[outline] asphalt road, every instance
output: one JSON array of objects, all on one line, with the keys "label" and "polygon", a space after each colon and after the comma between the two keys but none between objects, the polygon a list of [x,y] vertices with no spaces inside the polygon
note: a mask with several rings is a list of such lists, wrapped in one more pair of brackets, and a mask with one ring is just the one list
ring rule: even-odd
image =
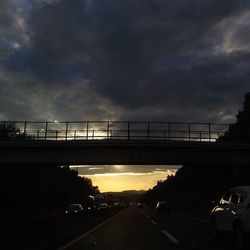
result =
[{"label": "asphalt road", "polygon": [[146,207],[142,209],[135,207],[130,207],[125,209],[98,227],[84,234],[77,239],[59,249],[62,250],[138,250],[192,250],[190,249],[201,250],[233,250],[234,248],[231,240],[228,238],[223,239],[220,244],[214,243],[211,238],[209,221],[191,216],[175,213],[174,212],[169,215],[159,215],[155,214],[153,209]]},{"label": "asphalt road", "polygon": [[66,215],[63,211],[53,215],[35,216],[4,217],[0,217],[0,226],[1,230],[0,239],[0,250],[56,250],[60,245],[65,244],[72,239],[98,225],[121,210],[120,208],[112,208],[105,211],[84,211],[83,213],[71,215]]}]

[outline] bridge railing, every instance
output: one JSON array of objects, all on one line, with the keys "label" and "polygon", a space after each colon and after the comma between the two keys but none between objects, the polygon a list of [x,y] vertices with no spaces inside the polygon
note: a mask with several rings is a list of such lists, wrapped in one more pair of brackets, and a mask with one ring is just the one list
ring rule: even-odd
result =
[{"label": "bridge railing", "polygon": [[[186,141],[215,142],[228,130],[230,124],[200,123],[189,123],[167,122],[141,122],[119,121],[93,121],[63,122],[54,121],[54,122],[47,121],[43,122],[13,121],[18,130],[19,137],[23,139],[48,140],[103,140],[122,139],[129,140],[133,139],[150,140]],[[10,123],[10,121],[1,121],[0,124]]]}]

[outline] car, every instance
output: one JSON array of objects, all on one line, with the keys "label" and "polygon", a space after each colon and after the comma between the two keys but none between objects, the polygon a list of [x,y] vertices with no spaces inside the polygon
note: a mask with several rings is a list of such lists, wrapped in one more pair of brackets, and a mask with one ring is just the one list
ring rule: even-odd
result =
[{"label": "car", "polygon": [[137,205],[139,209],[140,207],[142,210],[143,206],[143,203],[139,202]]},{"label": "car", "polygon": [[67,214],[77,214],[82,212],[83,210],[83,208],[81,204],[71,204],[65,212]]},{"label": "car", "polygon": [[169,213],[170,211],[170,207],[169,203],[165,201],[160,201],[162,202],[158,202],[155,209],[156,213]]},{"label": "car", "polygon": [[100,203],[102,204],[97,204],[96,206],[96,210],[100,211],[104,211],[108,209],[108,204],[106,203]]},{"label": "car", "polygon": [[235,244],[238,249],[242,249],[246,247],[247,243],[247,236],[250,232],[250,186],[242,186],[238,187],[235,187],[226,192],[222,197],[217,205],[212,209],[211,214],[211,227],[212,235],[215,240],[220,240],[222,233],[228,233],[233,236]]}]

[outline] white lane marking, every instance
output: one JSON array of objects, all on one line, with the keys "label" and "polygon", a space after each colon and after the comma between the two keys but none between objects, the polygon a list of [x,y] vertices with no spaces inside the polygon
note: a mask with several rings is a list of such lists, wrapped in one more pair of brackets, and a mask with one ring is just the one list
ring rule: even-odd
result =
[{"label": "white lane marking", "polygon": [[175,237],[165,230],[162,230],[162,233],[169,238],[169,241],[170,239],[173,243],[178,244],[179,242]]},{"label": "white lane marking", "polygon": [[153,220],[150,221],[155,225],[157,225],[157,223]]},{"label": "white lane marking", "polygon": [[[166,236],[168,237],[170,241],[171,241],[175,244],[178,244],[179,242],[175,237],[165,230],[160,231]],[[149,219],[151,218],[148,216],[146,216],[146,215],[143,211],[139,210],[139,211]],[[153,220],[150,221],[155,225],[157,225],[157,223]]]},{"label": "white lane marking", "polygon": [[113,216],[109,218],[103,222],[99,224],[85,233],[84,233],[71,241],[65,245],[61,247],[58,248],[58,250],[62,250],[66,249],[77,242],[83,238],[84,238],[90,234],[91,233],[95,231],[108,222],[116,217],[121,214],[124,210],[122,210]]}]

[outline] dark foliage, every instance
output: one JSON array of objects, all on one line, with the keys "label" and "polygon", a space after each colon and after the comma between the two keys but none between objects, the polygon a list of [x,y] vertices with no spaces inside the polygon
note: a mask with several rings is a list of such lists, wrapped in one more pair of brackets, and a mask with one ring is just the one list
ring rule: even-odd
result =
[{"label": "dark foliage", "polygon": [[19,137],[21,134],[19,129],[17,128],[15,123],[13,122],[0,122],[0,140],[9,140]]},{"label": "dark foliage", "polygon": [[237,115],[237,121],[235,124],[231,125],[229,129],[223,138],[221,138],[221,141],[228,142],[245,142],[249,143],[250,141],[250,93],[248,93],[245,95],[245,99],[243,108]]},{"label": "dark foliage", "polygon": [[[78,172],[71,169],[67,166],[62,167],[53,165],[25,165],[18,164],[14,165],[8,165],[0,166],[0,184],[1,204],[0,209],[3,213],[18,214],[25,214],[46,212],[56,210],[64,209],[71,203],[84,203],[87,199],[88,195],[93,195],[99,192],[98,187],[93,187],[90,179],[78,176]],[[1,141],[21,139],[25,136],[16,125],[14,122],[0,122],[0,139]],[[28,139],[33,139],[29,135]]]},{"label": "dark foliage", "polygon": [[90,179],[80,177],[76,171],[69,168],[70,167],[44,166],[16,166],[2,166],[1,169],[0,181],[1,199],[1,211],[5,213],[23,214],[38,213],[64,209],[71,203],[84,203],[88,195],[93,195],[99,192],[97,187],[92,186],[92,183]]},{"label": "dark foliage", "polygon": [[34,139],[34,137],[30,135],[25,134],[21,129],[17,127],[16,123],[12,121],[4,121],[0,122],[0,141],[18,140],[29,139]]}]

